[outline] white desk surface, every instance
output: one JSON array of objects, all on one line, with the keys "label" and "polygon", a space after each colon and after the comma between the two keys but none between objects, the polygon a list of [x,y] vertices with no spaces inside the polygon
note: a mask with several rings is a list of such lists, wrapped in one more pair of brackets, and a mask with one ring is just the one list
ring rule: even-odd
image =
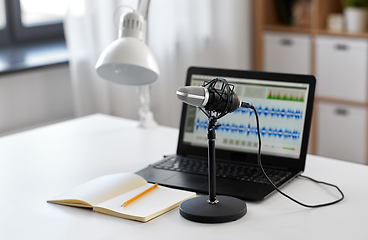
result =
[{"label": "white desk surface", "polygon": [[[344,201],[335,205],[318,209],[306,209],[277,194],[259,203],[247,202],[248,213],[238,221],[222,224],[202,224],[191,222],[181,217],[177,208],[146,223],[142,223],[92,212],[91,210],[53,204],[45,202],[50,198],[77,185],[102,175],[123,172],[134,172],[162,158],[162,155],[175,153],[178,134],[178,129],[163,127],[152,130],[138,129],[138,122],[100,114],[89,116],[0,138],[0,205],[2,209],[0,215],[0,239],[130,239],[265,239],[368,239],[368,166],[308,155],[305,175],[338,185],[344,192],[346,196]],[[306,203],[319,203],[332,200],[340,196],[335,191],[302,179],[296,179],[282,190]]]}]

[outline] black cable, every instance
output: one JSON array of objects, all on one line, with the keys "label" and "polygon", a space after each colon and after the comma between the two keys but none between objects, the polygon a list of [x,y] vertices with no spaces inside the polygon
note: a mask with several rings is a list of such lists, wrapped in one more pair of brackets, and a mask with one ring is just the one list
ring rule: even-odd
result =
[{"label": "black cable", "polygon": [[339,199],[334,201],[321,204],[314,205],[310,205],[302,203],[286,194],[279,189],[272,181],[267,175],[262,165],[261,156],[261,139],[260,134],[259,119],[258,114],[256,109],[253,105],[246,103],[242,103],[242,107],[250,108],[254,110],[256,118],[258,137],[258,141],[259,143],[257,155],[258,164],[263,174],[270,183],[274,188],[277,191],[282,195],[294,202],[302,206],[310,208],[315,208],[327,206],[337,203],[343,200],[344,199],[344,195],[343,193],[338,186],[328,183],[316,180],[312,178],[305,176],[301,175],[298,177],[302,177],[310,180],[319,184],[322,184],[330,186],[335,188],[340,192],[341,196]]}]

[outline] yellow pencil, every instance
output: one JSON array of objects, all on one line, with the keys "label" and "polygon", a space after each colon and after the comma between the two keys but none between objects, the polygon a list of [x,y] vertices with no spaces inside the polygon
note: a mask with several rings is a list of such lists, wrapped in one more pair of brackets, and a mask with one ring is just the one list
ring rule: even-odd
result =
[{"label": "yellow pencil", "polygon": [[130,199],[125,202],[120,206],[123,207],[124,207],[137,199],[149,192],[158,186],[157,182],[156,184],[155,184],[149,188],[142,192]]}]

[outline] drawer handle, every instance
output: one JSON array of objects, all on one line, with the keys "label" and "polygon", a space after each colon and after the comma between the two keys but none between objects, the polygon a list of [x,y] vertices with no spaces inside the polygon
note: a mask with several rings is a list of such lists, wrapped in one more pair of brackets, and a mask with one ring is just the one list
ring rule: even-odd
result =
[{"label": "drawer handle", "polygon": [[289,46],[293,45],[293,41],[289,39],[282,39],[281,41],[281,45]]},{"label": "drawer handle", "polygon": [[335,114],[338,115],[342,116],[346,116],[350,113],[349,112],[347,109],[345,109],[337,108],[339,109],[335,109]]},{"label": "drawer handle", "polygon": [[348,50],[349,47],[347,45],[343,44],[336,44],[335,47],[337,50],[344,50],[342,51]]}]

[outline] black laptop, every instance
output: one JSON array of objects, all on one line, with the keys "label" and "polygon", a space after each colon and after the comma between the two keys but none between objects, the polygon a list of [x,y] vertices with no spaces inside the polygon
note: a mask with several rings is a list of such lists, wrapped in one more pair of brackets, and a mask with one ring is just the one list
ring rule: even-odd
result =
[{"label": "black laptop", "polygon": [[[187,73],[186,85],[200,86],[205,82],[217,77],[225,78],[229,83],[235,86],[234,91],[242,101],[250,103],[255,106],[259,115],[260,125],[260,134],[262,142],[262,162],[267,174],[277,186],[282,186],[300,174],[304,171],[309,138],[313,105],[316,80],[314,76],[236,70],[190,67]],[[264,177],[259,169],[256,157],[258,148],[257,130],[254,111],[246,108],[240,108],[234,112],[227,115],[217,121],[222,126],[216,130],[216,194],[221,195],[227,195],[237,197],[244,200],[261,200],[273,193],[274,189]],[[183,104],[178,143],[176,154],[166,156],[161,160],[137,172],[148,181],[171,187],[194,191],[208,195],[207,163],[207,117],[197,108]]]}]

